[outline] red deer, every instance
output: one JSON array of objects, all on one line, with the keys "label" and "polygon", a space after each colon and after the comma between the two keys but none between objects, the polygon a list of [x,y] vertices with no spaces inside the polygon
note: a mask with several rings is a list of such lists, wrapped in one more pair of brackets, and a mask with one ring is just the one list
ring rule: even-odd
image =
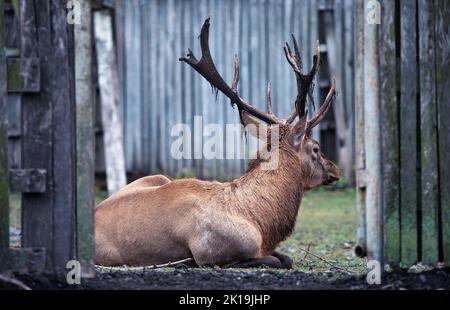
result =
[{"label": "red deer", "polygon": [[[319,123],[332,104],[336,86],[334,80],[326,98],[314,116],[309,121],[306,107],[306,101],[311,89],[311,85],[320,65],[319,43],[312,68],[307,74],[303,74],[302,64],[297,44],[293,36],[293,51],[287,42],[284,49],[286,57],[296,76],[298,93],[296,98],[294,111],[285,119],[279,118],[272,113],[269,87],[268,96],[268,112],[260,111],[240,97],[237,91],[239,72],[237,57],[235,57],[235,76],[230,88],[217,71],[210,53],[208,40],[210,21],[208,17],[202,27],[200,37],[202,56],[198,61],[189,48],[187,57],[179,60],[188,64],[217,89],[230,99],[232,105],[237,106],[244,127],[251,124],[259,128],[264,128],[263,135],[270,136],[274,125],[278,127],[279,160],[277,168],[270,170],[260,168],[265,159],[259,157],[251,162],[246,173],[237,179],[224,183],[194,179],[179,179],[171,181],[167,177],[159,175],[145,177],[131,183],[98,205],[95,211],[95,263],[101,265],[123,265],[137,266],[158,264],[192,258],[196,266],[245,267],[265,266],[277,268],[289,268],[293,265],[290,258],[275,251],[277,245],[292,233],[302,197],[306,191],[339,180],[337,167],[323,155],[318,143],[311,138],[312,128]],[[298,116],[299,121],[291,125]]]}]

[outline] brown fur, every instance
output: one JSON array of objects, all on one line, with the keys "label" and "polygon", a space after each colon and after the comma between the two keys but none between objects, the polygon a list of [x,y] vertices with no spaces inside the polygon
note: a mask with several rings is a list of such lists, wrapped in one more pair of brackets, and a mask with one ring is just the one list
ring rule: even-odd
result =
[{"label": "brown fur", "polygon": [[337,168],[324,157],[322,153],[312,151],[318,143],[302,135],[301,145],[292,145],[292,137],[299,136],[294,127],[289,125],[282,125],[280,129],[279,164],[275,170],[261,170],[262,159],[257,159],[251,163],[247,172],[239,178],[225,183],[203,181],[195,179],[182,179],[171,181],[163,176],[151,176],[140,179],[128,185],[101,203],[95,210],[95,238],[96,248],[95,263],[102,265],[151,265],[193,257],[197,264],[209,266],[215,265],[222,266],[252,259],[257,259],[272,255],[277,245],[291,234],[294,227],[301,199],[305,191],[337,179]]}]

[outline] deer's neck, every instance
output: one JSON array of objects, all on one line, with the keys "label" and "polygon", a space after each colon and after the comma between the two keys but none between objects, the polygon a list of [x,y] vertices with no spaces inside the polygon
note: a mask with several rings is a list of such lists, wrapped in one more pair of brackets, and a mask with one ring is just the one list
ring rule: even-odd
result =
[{"label": "deer's neck", "polygon": [[278,167],[273,170],[265,170],[259,165],[255,167],[244,175],[230,183],[233,196],[237,201],[231,205],[241,213],[240,214],[255,224],[261,231],[263,238],[263,250],[268,254],[275,249],[277,245],[291,234],[294,228],[299,207],[304,191],[301,179],[301,170],[298,164],[298,160],[291,155],[280,152],[280,157]]}]

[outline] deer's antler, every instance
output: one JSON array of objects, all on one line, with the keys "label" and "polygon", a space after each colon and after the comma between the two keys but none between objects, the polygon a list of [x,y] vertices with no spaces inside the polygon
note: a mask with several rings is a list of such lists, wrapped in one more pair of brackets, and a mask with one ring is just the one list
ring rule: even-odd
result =
[{"label": "deer's antler", "polygon": [[[316,55],[313,58],[313,65],[310,71],[305,75],[302,70],[302,63],[297,43],[294,36],[292,35],[294,51],[287,42],[284,48],[286,58],[294,71],[297,82],[297,89],[298,93],[295,102],[295,110],[284,120],[277,117],[272,113],[272,105],[270,93],[270,83],[268,83],[267,90],[267,112],[260,111],[249,103],[240,97],[237,90],[237,85],[239,81],[239,67],[237,55],[235,55],[234,64],[234,78],[231,87],[227,84],[218,72],[212,59],[209,47],[209,36],[210,16],[205,21],[202,27],[200,37],[200,41],[202,56],[198,61],[190,48],[186,57],[179,58],[179,60],[187,63],[210,83],[215,89],[219,90],[230,99],[232,105],[237,105],[240,115],[243,110],[251,115],[269,124],[289,124],[293,122],[298,115],[300,119],[306,114],[306,100],[308,95],[312,98],[312,83],[320,65],[320,48],[319,41],[317,41]],[[310,134],[312,128],[319,123],[331,106],[335,93],[336,85],[334,79],[332,85],[325,100],[319,110],[307,124],[307,134]]]},{"label": "deer's antler", "polygon": [[186,57],[179,58],[179,60],[187,63],[210,83],[214,87],[220,91],[231,100],[232,105],[235,104],[238,106],[239,110],[243,110],[263,121],[270,124],[278,124],[282,123],[282,120],[278,119],[275,115],[260,111],[239,96],[237,90],[237,85],[239,78],[237,57],[235,57],[235,78],[232,87],[228,86],[217,70],[211,56],[208,40],[209,36],[210,16],[205,21],[202,27],[200,37],[200,43],[202,52],[202,56],[200,60],[197,60],[190,48]]},{"label": "deer's antler", "polygon": [[[313,64],[308,74],[303,74],[302,67],[302,63],[297,42],[293,34],[292,35],[294,50],[292,51],[287,41],[284,50],[288,62],[291,66],[294,72],[297,82],[297,96],[295,102],[295,110],[286,118],[286,123],[292,123],[298,115],[301,118],[306,114],[306,99],[308,95],[312,101],[312,94],[313,90],[312,87],[314,78],[318,71],[321,62],[320,55],[320,47],[319,40],[317,40],[316,53],[313,58]],[[319,110],[307,124],[307,132],[310,136],[312,128],[316,126],[322,119],[331,106],[335,93],[336,85],[334,80],[325,100],[322,104]]]},{"label": "deer's antler", "polygon": [[300,118],[304,115],[306,106],[306,99],[308,95],[312,99],[312,83],[320,65],[320,48],[319,41],[317,41],[316,55],[313,58],[313,65],[311,69],[308,74],[304,75],[303,72],[301,57],[299,51],[297,41],[292,33],[292,37],[294,48],[293,52],[290,47],[288,42],[286,42],[286,46],[284,48],[285,55],[288,62],[291,66],[294,72],[297,82],[297,96],[295,102],[295,110],[290,114],[286,120],[287,123],[292,123],[298,114]]}]

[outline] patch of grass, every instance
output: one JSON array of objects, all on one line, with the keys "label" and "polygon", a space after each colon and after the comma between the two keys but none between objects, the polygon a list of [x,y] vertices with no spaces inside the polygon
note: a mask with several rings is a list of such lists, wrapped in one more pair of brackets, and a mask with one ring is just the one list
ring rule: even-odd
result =
[{"label": "patch of grass", "polygon": [[10,225],[16,227],[14,228],[20,229],[21,227],[21,194],[19,193],[11,193],[10,196]]},{"label": "patch of grass", "polygon": [[98,187],[96,187],[95,194],[96,195],[95,200],[95,205],[97,205],[108,197],[108,195],[107,191],[103,190]]},{"label": "patch of grass", "polygon": [[331,266],[325,262],[301,250],[305,249],[320,256],[338,267],[354,271],[358,274],[362,274],[366,272],[366,263],[365,259],[354,256],[353,251],[356,229],[355,190],[352,188],[333,191],[321,188],[307,193],[303,199],[300,208],[296,227],[294,233],[284,242],[279,246],[279,250],[289,255],[294,261],[294,269],[306,272],[310,271],[319,272],[330,270]]}]

